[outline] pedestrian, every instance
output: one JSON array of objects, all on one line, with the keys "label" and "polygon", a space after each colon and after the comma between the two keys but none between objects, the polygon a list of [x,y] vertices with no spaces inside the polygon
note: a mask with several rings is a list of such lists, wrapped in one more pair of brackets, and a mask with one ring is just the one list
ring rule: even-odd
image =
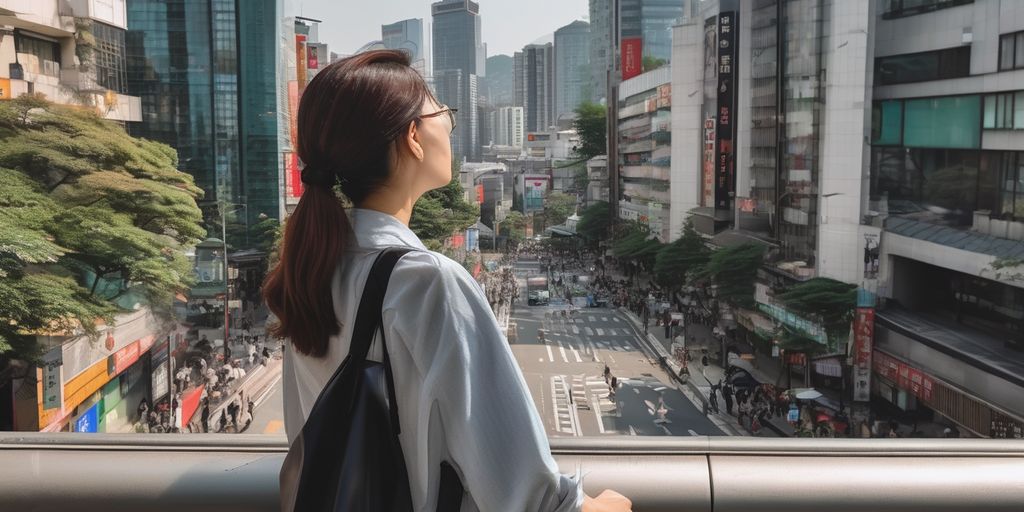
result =
[{"label": "pedestrian", "polygon": [[230,423],[236,426],[237,430],[238,422],[238,416],[240,407],[236,401],[232,401],[228,407],[228,412],[230,416]]},{"label": "pedestrian", "polygon": [[732,416],[733,413],[733,387],[726,382],[722,389],[722,394],[726,405],[727,413]]},{"label": "pedestrian", "polygon": [[711,412],[715,413],[719,413],[719,407],[718,402],[717,391],[716,386],[713,385],[710,390],[709,397],[709,405]]},{"label": "pedestrian", "polygon": [[609,366],[605,363],[603,374],[606,384],[609,384],[610,382],[611,371]]},{"label": "pedestrian", "polygon": [[209,432],[209,418],[210,414],[209,403],[209,397],[204,397],[203,402],[203,406],[201,412],[201,422],[202,432],[206,433]]},{"label": "pedestrian", "polygon": [[148,402],[146,398],[142,398],[138,406],[137,411],[138,421],[144,423],[148,415],[149,407]]},{"label": "pedestrian", "polygon": [[227,426],[227,416],[226,412],[222,410],[220,417],[218,421],[218,428],[217,433],[221,433],[225,431]]}]

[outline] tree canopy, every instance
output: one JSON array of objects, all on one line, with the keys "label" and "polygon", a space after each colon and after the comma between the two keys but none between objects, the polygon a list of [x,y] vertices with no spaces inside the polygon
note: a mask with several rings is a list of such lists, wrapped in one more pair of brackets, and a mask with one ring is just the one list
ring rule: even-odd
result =
[{"label": "tree canopy", "polygon": [[189,289],[193,272],[184,251],[205,236],[196,200],[203,194],[190,176],[177,170],[177,154],[170,146],[129,136],[119,125],[105,120],[90,110],[51,104],[39,95],[24,95],[18,99],[0,103],[0,353],[14,351],[9,357],[32,359],[37,355],[32,335],[37,332],[94,332],[95,319],[110,319],[129,298],[143,300],[159,315],[169,315],[174,295]]},{"label": "tree canopy", "polygon": [[696,270],[708,262],[710,252],[701,236],[694,228],[689,220],[685,225],[681,238],[663,246],[657,253],[654,268],[654,275],[659,284],[670,288],[677,289],[686,283],[688,273]]},{"label": "tree canopy", "polygon": [[528,219],[521,212],[513,210],[499,223],[501,233],[516,241],[522,241],[525,237],[525,229]]},{"label": "tree canopy", "polygon": [[765,250],[763,246],[754,244],[743,244],[737,246],[721,248],[712,252],[707,263],[697,275],[701,278],[708,279],[717,285],[717,299],[736,306],[749,308],[753,306],[755,285],[757,270],[761,266]]},{"label": "tree canopy", "polygon": [[475,223],[479,214],[479,208],[465,200],[463,188],[457,178],[459,174],[457,164],[453,169],[452,178],[448,185],[428,192],[421,197],[414,206],[409,226],[428,247],[437,247],[442,245],[444,239],[459,231],[463,231]]},{"label": "tree canopy", "polygon": [[602,201],[598,201],[584,209],[576,226],[577,234],[589,243],[594,244],[598,241],[606,238],[610,222],[609,203]]},{"label": "tree canopy", "polygon": [[555,226],[564,224],[568,217],[576,211],[577,199],[575,196],[558,192],[553,192],[545,198],[543,214],[545,218],[545,222],[547,226]]},{"label": "tree canopy", "polygon": [[573,148],[575,157],[579,161],[586,161],[595,156],[605,154],[607,141],[606,108],[602,105],[590,102],[583,102],[575,109],[576,117],[572,124],[580,139],[579,144]]},{"label": "tree canopy", "polygon": [[842,282],[828,278],[818,277],[796,285],[778,296],[779,300],[789,309],[801,314],[811,316],[815,320],[820,321],[826,332],[830,341],[843,339],[847,337],[856,305],[856,285]]}]

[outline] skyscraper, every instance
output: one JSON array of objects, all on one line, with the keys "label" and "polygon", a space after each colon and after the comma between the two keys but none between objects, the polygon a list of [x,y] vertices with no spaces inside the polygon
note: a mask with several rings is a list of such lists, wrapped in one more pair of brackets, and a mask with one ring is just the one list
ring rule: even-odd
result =
[{"label": "skyscraper", "polygon": [[485,48],[481,40],[481,23],[478,4],[469,0],[445,0],[431,5],[433,24],[433,68],[436,90],[439,101],[458,110],[458,122],[453,137],[453,158],[458,161],[463,159],[478,160],[480,155],[479,126],[477,103],[477,77],[485,74]]},{"label": "skyscraper", "polygon": [[554,49],[551,43],[543,44],[531,44],[524,47],[522,52],[516,52],[514,56],[514,76],[517,106],[524,106],[526,125],[526,131],[545,131],[556,122],[554,103]]},{"label": "skyscraper", "polygon": [[387,49],[400,49],[409,52],[413,67],[424,76],[428,75],[426,56],[423,45],[423,19],[408,19],[381,26],[382,42]]},{"label": "skyscraper", "polygon": [[208,222],[216,215],[216,203],[220,201],[245,204],[246,225],[254,225],[260,213],[275,218],[280,217],[280,204],[276,73],[267,71],[277,69],[278,0],[258,0],[246,2],[243,10],[235,0],[134,0],[127,4],[128,30],[126,36],[128,93],[141,97],[143,114],[141,122],[129,125],[130,134],[166,143],[178,151],[180,169],[191,174],[206,194],[201,204]]},{"label": "skyscraper", "polygon": [[554,43],[555,111],[556,119],[564,114],[572,113],[580,103],[591,97],[590,72],[589,66],[590,52],[589,48],[590,40],[590,24],[584,21],[576,21],[560,28],[554,33]]},{"label": "skyscraper", "polygon": [[619,39],[628,47],[626,40],[639,40],[642,57],[650,57],[668,62],[671,58],[672,48],[672,27],[686,18],[686,2],[682,0],[619,0]]},{"label": "skyscraper", "polygon": [[589,4],[590,16],[589,50],[590,56],[590,100],[598,102],[607,95],[607,74],[609,70],[614,68],[613,63],[615,56],[614,50],[612,4],[611,0],[590,0]]}]

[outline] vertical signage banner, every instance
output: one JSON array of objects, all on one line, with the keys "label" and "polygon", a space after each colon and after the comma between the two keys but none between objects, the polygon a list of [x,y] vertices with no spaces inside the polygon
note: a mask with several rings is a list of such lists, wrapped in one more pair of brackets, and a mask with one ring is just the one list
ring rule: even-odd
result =
[{"label": "vertical signage banner", "polygon": [[715,138],[716,134],[715,125],[715,117],[709,116],[704,122],[703,168],[703,183],[702,206],[707,207],[713,207],[714,203],[715,177]]},{"label": "vertical signage banner", "polygon": [[633,38],[626,38],[622,39],[621,48],[621,63],[622,79],[627,80],[642,73],[642,38],[635,37]]},{"label": "vertical signage banner", "polygon": [[870,400],[874,320],[874,309],[859,307],[855,311],[854,328],[853,369],[854,384],[853,397],[854,401],[865,402]]},{"label": "vertical signage banner", "polygon": [[308,82],[307,72],[306,43],[307,36],[303,34],[296,34],[296,65],[298,88],[300,94],[305,88]]},{"label": "vertical signage banner", "polygon": [[730,199],[734,196],[734,156],[733,143],[735,139],[735,106],[736,89],[735,82],[736,72],[737,12],[721,12],[718,17],[718,49],[717,70],[718,76],[717,99],[717,151],[715,193],[715,209],[730,209]]},{"label": "vertical signage banner", "polygon": [[75,432],[83,432],[94,433],[98,432],[98,408],[100,404],[99,402],[92,406],[75,421]]},{"label": "vertical signage banner", "polygon": [[63,364],[61,347],[56,347],[43,355],[42,368],[43,400],[43,410],[58,409],[62,407],[63,390],[62,369]]}]

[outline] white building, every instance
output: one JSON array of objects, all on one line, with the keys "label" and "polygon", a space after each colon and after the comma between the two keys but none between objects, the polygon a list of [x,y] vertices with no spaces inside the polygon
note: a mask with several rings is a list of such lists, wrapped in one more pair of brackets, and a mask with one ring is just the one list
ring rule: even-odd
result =
[{"label": "white building", "polygon": [[524,139],[524,130],[525,126],[524,111],[523,107],[498,107],[493,114],[493,125],[490,132],[494,135],[493,144],[501,146],[523,147]]}]

